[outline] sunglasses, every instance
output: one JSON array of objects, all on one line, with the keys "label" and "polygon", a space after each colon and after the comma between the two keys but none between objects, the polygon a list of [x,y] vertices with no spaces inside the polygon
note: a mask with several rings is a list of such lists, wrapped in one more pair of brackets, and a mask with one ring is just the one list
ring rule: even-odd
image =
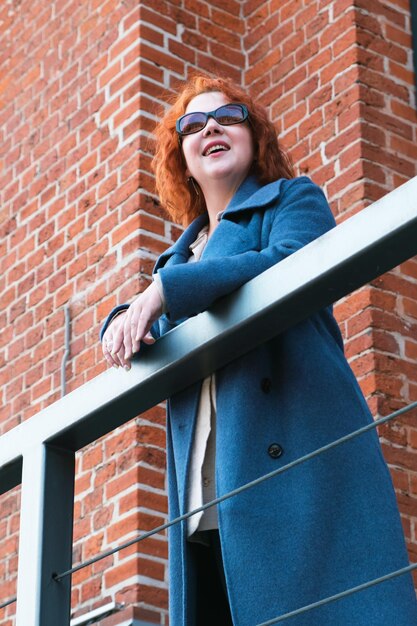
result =
[{"label": "sunglasses", "polygon": [[242,123],[247,119],[249,114],[246,106],[238,103],[233,103],[220,106],[215,111],[205,112],[194,112],[188,113],[180,117],[176,122],[176,131],[180,136],[184,136],[198,132],[204,129],[207,124],[210,117],[214,119],[219,125],[226,126]]}]

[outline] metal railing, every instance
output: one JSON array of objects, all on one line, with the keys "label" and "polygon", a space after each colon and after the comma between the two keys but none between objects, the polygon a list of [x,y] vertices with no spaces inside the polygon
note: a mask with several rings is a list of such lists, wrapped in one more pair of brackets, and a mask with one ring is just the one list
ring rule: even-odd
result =
[{"label": "metal railing", "polygon": [[[0,438],[0,493],[22,483],[16,626],[68,626],[70,622],[70,601],[75,452],[175,393],[208,375],[226,364],[402,262],[417,253],[417,181],[416,177],[243,286],[233,294],[217,302],[210,310],[192,318],[170,332],[150,347],[145,346],[129,372],[111,369],[66,396]],[[286,616],[277,617],[271,623],[282,621]],[[244,332],[245,342],[240,341]]]}]

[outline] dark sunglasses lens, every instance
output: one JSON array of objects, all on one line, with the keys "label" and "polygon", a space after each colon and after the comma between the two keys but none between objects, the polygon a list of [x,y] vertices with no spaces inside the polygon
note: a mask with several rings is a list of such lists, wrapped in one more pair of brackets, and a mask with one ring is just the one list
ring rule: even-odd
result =
[{"label": "dark sunglasses lens", "polygon": [[243,108],[237,105],[226,105],[216,110],[215,119],[222,125],[230,125],[242,122],[245,118],[245,114]]},{"label": "dark sunglasses lens", "polygon": [[192,134],[198,132],[204,128],[207,122],[209,116],[213,116],[219,124],[226,126],[243,122],[247,117],[247,112],[243,105],[231,104],[222,106],[215,111],[208,114],[201,112],[196,112],[187,114],[180,118],[177,128],[182,135]]},{"label": "dark sunglasses lens", "polygon": [[185,115],[180,121],[179,126],[180,132],[183,134],[189,134],[197,132],[205,126],[206,122],[206,115],[203,113],[197,112]]}]

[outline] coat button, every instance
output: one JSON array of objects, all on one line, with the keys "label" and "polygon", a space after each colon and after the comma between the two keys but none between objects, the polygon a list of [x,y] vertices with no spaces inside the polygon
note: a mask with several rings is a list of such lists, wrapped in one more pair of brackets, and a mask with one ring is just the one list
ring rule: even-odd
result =
[{"label": "coat button", "polygon": [[274,443],[270,445],[268,449],[268,453],[270,457],[275,459],[280,457],[283,453],[283,449],[280,444]]},{"label": "coat button", "polygon": [[272,382],[270,378],[263,378],[261,381],[261,388],[264,393],[269,393],[271,389]]}]

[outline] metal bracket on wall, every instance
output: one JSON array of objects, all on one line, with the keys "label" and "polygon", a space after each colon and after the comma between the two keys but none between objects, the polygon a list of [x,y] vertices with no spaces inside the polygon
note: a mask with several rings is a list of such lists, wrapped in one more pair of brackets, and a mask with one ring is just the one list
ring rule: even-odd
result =
[{"label": "metal bracket on wall", "polygon": [[66,366],[70,353],[70,335],[71,329],[70,308],[68,304],[65,308],[65,350],[62,361],[61,366],[61,397],[66,396]]},{"label": "metal bracket on wall", "polygon": [[95,609],[76,618],[71,619],[70,626],[88,626],[92,625],[96,623],[100,620],[122,609],[125,605],[121,603],[117,603],[113,601]]},{"label": "metal bracket on wall", "polygon": [[[109,616],[121,611],[125,608],[125,604],[113,601],[75,618],[71,619],[70,626],[92,626],[95,624],[98,626],[103,623],[102,620]],[[124,620],[122,616],[122,621],[116,626],[155,626],[155,625],[145,621],[130,617]]]}]

